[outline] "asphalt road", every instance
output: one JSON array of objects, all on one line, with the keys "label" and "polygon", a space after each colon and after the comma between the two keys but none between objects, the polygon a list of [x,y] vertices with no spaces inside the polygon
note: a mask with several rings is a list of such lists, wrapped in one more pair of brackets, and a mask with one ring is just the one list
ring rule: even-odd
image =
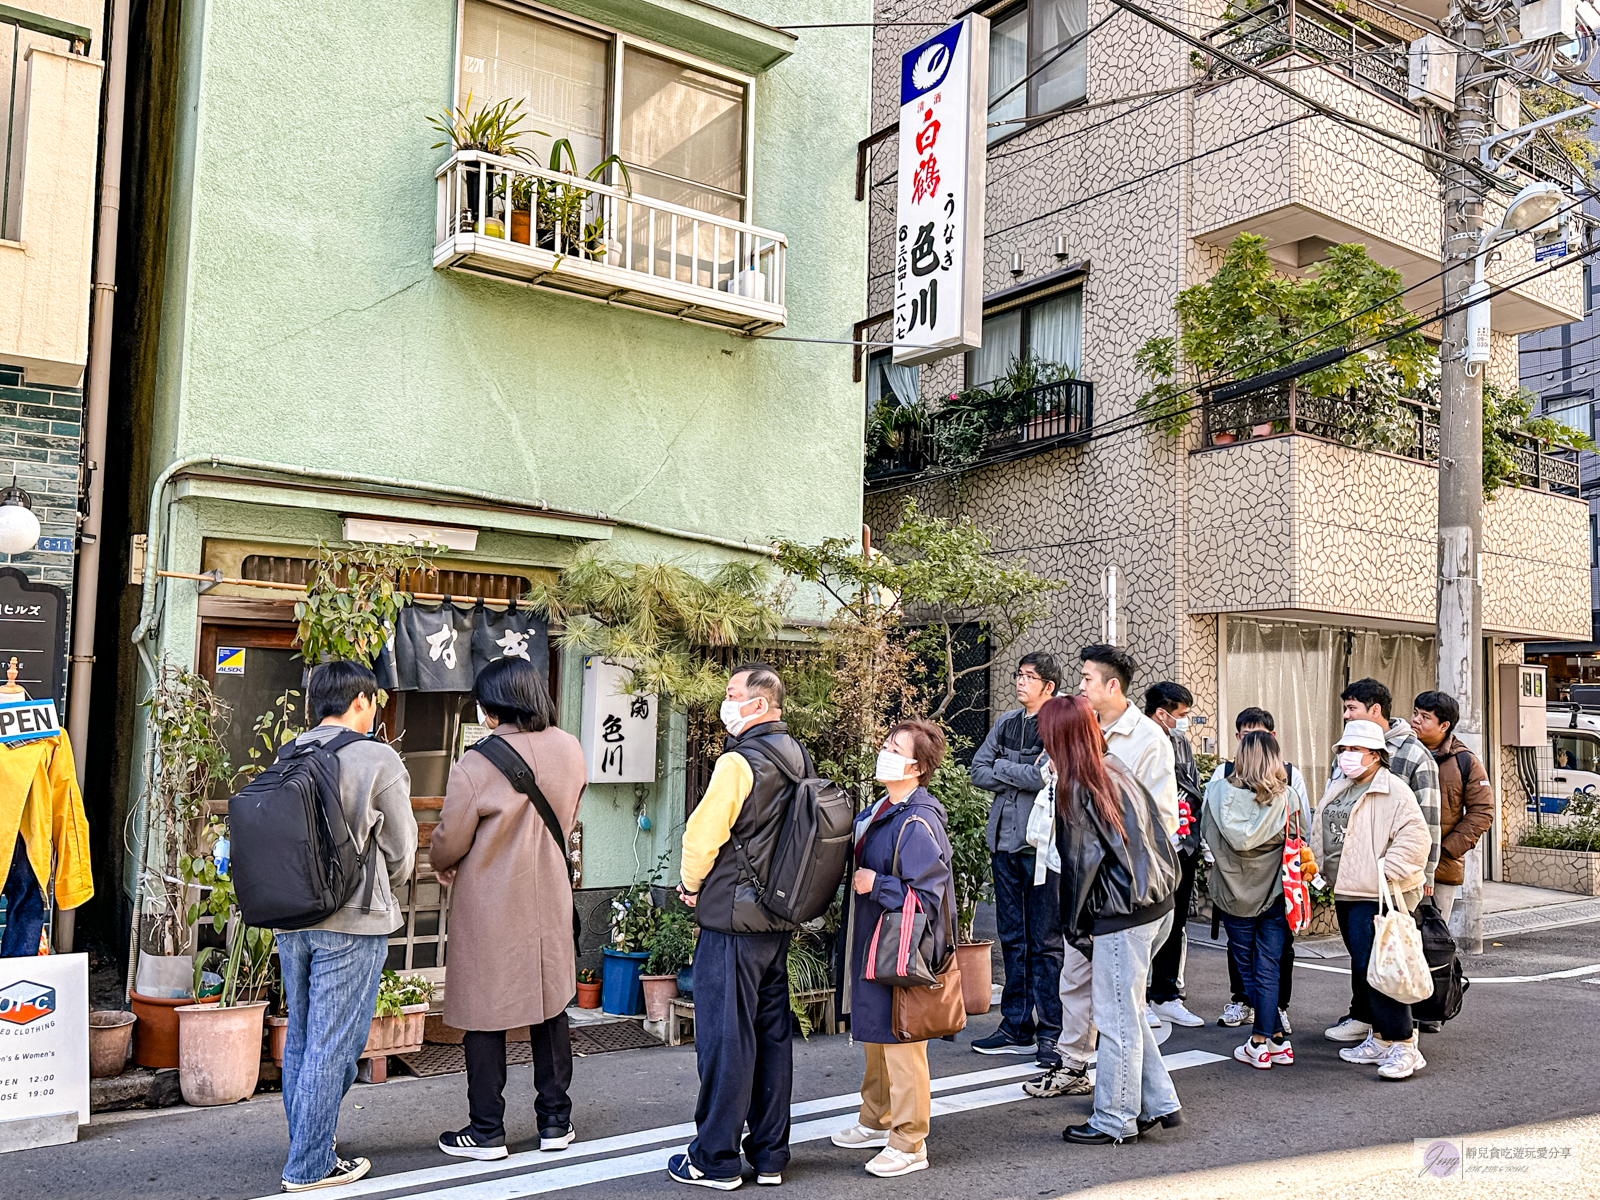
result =
[{"label": "asphalt road", "polygon": [[[1429,1066],[1408,1082],[1379,1082],[1371,1069],[1342,1063],[1320,1030],[1345,1012],[1348,978],[1301,962],[1295,983],[1296,1065],[1259,1072],[1230,1060],[1240,1032],[1216,1027],[1174,1030],[1162,1048],[1170,1060],[1190,1050],[1225,1056],[1174,1073],[1189,1124],[1130,1146],[1085,1148],[1063,1144],[1060,1130],[1088,1115],[1089,1097],[1013,1101],[1014,1080],[966,1080],[939,1094],[967,1110],[935,1115],[929,1143],[931,1169],[900,1180],[876,1180],[861,1169],[870,1152],[837,1150],[820,1137],[797,1144],[783,1194],[799,1200],[852,1200],[861,1187],[885,1196],[1006,1200],[1070,1194],[1105,1184],[1118,1196],[1146,1183],[1225,1166],[1263,1164],[1268,1173],[1241,1195],[1308,1194],[1294,1181],[1301,1156],[1393,1146],[1416,1137],[1453,1136],[1600,1114],[1593,1030],[1600,1012],[1600,975],[1474,986],[1459,1019],[1422,1042]],[[369,1196],[443,1195],[452,1200],[510,1200],[523,1195],[639,1197],[679,1194],[658,1169],[628,1175],[682,1142],[665,1134],[632,1143],[626,1135],[691,1121],[697,1083],[692,1047],[597,1055],[576,1063],[574,1089],[579,1139],[612,1139],[587,1159],[539,1154],[519,1171],[492,1173],[444,1157],[432,1144],[440,1131],[465,1125],[464,1075],[356,1087],[347,1099],[338,1130],[343,1152],[370,1156],[389,1185],[360,1187]],[[76,1200],[95,1195],[192,1200],[250,1200],[276,1193],[287,1136],[280,1100],[265,1094],[228,1109],[109,1115],[84,1128],[79,1144],[7,1155],[0,1170],[0,1200]],[[1469,974],[1486,977],[1530,976],[1600,963],[1600,922],[1511,938],[1468,963]],[[851,1094],[859,1083],[861,1052],[844,1037],[817,1038],[796,1048],[795,1103]],[[1188,966],[1190,1006],[1213,1020],[1227,996],[1223,955],[1197,948]],[[962,1044],[934,1043],[930,1055],[936,1080],[1019,1066],[1023,1060],[975,1055]],[[513,1067],[507,1102],[513,1153],[529,1150],[534,1131],[530,1071]],[[847,1125],[854,1113],[844,1100],[796,1115],[796,1134]],[[1600,1195],[1600,1162],[1585,1148],[1585,1176],[1562,1195]],[[1185,1196],[1223,1195],[1221,1183],[1189,1183]],[[1363,1160],[1357,1155],[1316,1161],[1324,1171]],[[994,1013],[969,1027],[979,1037],[997,1022]]]}]

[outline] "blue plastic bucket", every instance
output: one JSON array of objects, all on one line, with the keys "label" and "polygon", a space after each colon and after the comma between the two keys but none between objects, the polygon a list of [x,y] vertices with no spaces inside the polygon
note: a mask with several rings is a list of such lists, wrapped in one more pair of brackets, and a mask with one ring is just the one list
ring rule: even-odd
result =
[{"label": "blue plastic bucket", "polygon": [[648,952],[623,952],[603,947],[602,1010],[609,1015],[636,1016],[644,1014],[643,990],[640,978],[644,964],[649,956]]}]

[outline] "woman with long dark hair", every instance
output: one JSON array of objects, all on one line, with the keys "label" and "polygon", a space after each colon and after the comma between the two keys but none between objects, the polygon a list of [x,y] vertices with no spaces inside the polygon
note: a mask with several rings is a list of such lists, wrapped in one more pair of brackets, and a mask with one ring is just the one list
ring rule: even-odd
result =
[{"label": "woman with long dark hair", "polygon": [[1056,777],[1057,841],[1061,859],[1061,918],[1065,939],[1092,961],[1094,1021],[1099,1033],[1094,1110],[1087,1124],[1065,1128],[1063,1138],[1082,1145],[1130,1142],[1157,1125],[1172,1127],[1182,1123],[1180,1103],[1143,1010],[1152,954],[1171,930],[1179,863],[1152,797],[1119,760],[1107,754],[1105,740],[1090,703],[1079,695],[1051,699],[1039,710],[1039,733]]}]

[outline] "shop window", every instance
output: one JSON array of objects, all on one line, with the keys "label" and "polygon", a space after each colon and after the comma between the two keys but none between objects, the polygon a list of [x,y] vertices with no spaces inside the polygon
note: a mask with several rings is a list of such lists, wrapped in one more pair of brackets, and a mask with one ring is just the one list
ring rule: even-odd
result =
[{"label": "shop window", "polygon": [[988,139],[990,143],[1026,128],[1027,118],[1053,112],[1085,99],[1087,74],[1087,0],[1033,0],[1028,4],[992,18],[990,40]]},{"label": "shop window", "polygon": [[982,346],[967,356],[966,378],[968,387],[985,385],[1005,375],[1015,362],[1031,354],[1041,362],[1062,365],[1076,375],[1081,363],[1082,343],[1082,288],[1076,288],[984,318]]},{"label": "shop window", "polygon": [[666,50],[580,23],[527,13],[482,0],[466,0],[458,66],[457,105],[478,108],[508,99],[522,102],[525,116],[520,140],[541,167],[549,165],[552,146],[563,138],[571,145],[578,172],[586,174],[614,151],[626,163],[635,193],[730,219],[749,219],[745,185],[747,81],[680,62]]}]

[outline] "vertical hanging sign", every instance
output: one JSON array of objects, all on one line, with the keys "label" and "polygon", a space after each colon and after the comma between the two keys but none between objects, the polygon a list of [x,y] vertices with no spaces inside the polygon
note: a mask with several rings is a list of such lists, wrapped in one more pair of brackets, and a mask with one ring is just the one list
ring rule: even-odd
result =
[{"label": "vertical hanging sign", "polygon": [[902,56],[895,256],[894,361],[898,366],[925,363],[981,346],[982,264],[986,172],[989,21],[971,14]]}]

